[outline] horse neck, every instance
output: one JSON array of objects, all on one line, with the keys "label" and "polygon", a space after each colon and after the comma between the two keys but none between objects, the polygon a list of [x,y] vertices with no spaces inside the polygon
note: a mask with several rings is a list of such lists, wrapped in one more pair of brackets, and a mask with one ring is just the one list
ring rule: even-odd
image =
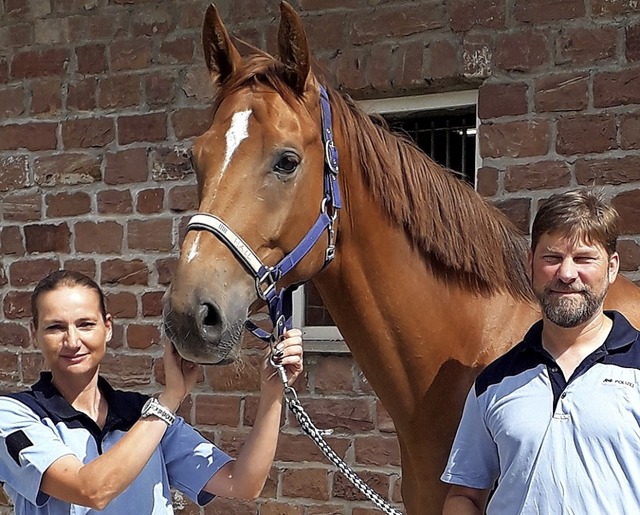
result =
[{"label": "horse neck", "polygon": [[[531,306],[506,295],[480,296],[443,282],[433,274],[418,251],[412,246],[403,229],[389,220],[380,206],[372,201],[355,162],[341,170],[341,186],[345,202],[339,217],[337,259],[314,282],[363,372],[390,412],[396,411],[399,416],[411,414],[444,363],[454,360],[468,367],[486,364],[520,338],[533,319],[535,311]],[[348,156],[341,156],[341,162],[351,162]]]}]

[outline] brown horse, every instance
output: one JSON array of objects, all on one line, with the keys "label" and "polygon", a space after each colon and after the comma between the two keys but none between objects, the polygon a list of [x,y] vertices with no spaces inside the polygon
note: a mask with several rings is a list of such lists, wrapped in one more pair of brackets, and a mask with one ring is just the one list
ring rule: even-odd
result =
[{"label": "brown horse", "polygon": [[[440,513],[446,487],[439,481],[465,398],[474,377],[488,363],[518,341],[540,314],[530,292],[526,263],[527,243],[510,222],[470,188],[436,164],[412,144],[375,123],[346,98],[327,87],[333,112],[335,140],[339,153],[339,182],[344,201],[336,225],[336,259],[323,270],[326,242],[323,238],[291,273],[291,281],[313,280],[353,355],[395,423],[402,454],[402,493],[408,514]],[[193,153],[197,174],[201,213],[215,214],[244,239],[264,263],[275,264],[299,242],[316,219],[323,192],[324,149],[321,135],[320,82],[310,69],[310,55],[301,20],[289,5],[283,3],[279,39],[279,60],[260,52],[244,60],[235,48],[213,5],[207,11],[202,32],[206,63],[218,87],[212,127],[195,141]],[[166,312],[166,329],[185,358],[206,363],[221,363],[236,355],[246,318],[262,306],[253,279],[224,244],[207,232],[189,232],[184,241]],[[612,285],[606,306],[620,310],[640,327],[640,289],[621,277]]]}]

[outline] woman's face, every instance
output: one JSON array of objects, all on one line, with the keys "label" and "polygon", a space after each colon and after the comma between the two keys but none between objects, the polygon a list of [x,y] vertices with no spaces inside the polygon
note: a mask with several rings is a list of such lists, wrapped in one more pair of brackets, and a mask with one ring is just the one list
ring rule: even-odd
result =
[{"label": "woman's face", "polygon": [[71,376],[97,373],[99,365],[105,354],[106,346],[112,335],[112,324],[110,314],[104,320],[101,313],[98,293],[84,286],[62,286],[39,295],[37,300],[38,314],[38,328],[32,327],[32,334],[55,378],[60,379]]}]

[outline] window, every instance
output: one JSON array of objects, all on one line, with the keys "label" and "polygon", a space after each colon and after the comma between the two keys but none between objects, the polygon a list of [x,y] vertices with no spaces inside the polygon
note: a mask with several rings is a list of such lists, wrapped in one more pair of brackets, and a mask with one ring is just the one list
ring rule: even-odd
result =
[{"label": "window", "polygon": [[[406,133],[416,142],[418,146],[440,164],[460,174],[460,178],[475,186],[476,182],[476,171],[480,163],[477,149],[476,138],[478,122],[476,112],[477,90],[419,96],[375,100],[359,102],[366,112],[382,114],[393,130]],[[294,325],[303,329],[306,350],[321,352],[349,352],[341,335],[323,304],[319,294],[310,282],[294,292]]]}]

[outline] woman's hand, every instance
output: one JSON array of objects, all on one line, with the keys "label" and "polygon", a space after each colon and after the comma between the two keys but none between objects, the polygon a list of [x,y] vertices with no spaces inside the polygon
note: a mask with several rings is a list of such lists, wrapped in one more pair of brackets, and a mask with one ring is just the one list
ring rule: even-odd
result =
[{"label": "woman's hand", "polygon": [[197,381],[199,374],[200,366],[195,363],[187,361],[180,357],[172,342],[166,339],[163,357],[166,387],[163,393],[159,397],[160,403],[175,412],[178,408],[186,396],[191,392]]},{"label": "woman's hand", "polygon": [[269,357],[272,357],[275,364],[284,366],[288,380],[288,385],[292,385],[298,377],[303,372],[303,359],[302,332],[298,329],[294,328],[285,332],[282,339],[275,347],[273,355],[268,356],[263,367],[262,376],[263,382],[276,382],[280,383],[282,382],[278,373],[269,362]]}]

